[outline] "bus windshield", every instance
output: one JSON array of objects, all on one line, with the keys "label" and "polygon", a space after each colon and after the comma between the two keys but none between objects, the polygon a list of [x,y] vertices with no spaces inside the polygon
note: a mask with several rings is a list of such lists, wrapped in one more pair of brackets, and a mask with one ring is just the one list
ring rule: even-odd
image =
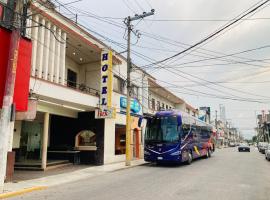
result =
[{"label": "bus windshield", "polygon": [[168,142],[172,143],[179,142],[179,134],[180,134],[177,128],[178,125],[177,120],[177,116],[159,116],[161,117],[156,117],[148,121],[146,129],[145,140],[147,142]]}]

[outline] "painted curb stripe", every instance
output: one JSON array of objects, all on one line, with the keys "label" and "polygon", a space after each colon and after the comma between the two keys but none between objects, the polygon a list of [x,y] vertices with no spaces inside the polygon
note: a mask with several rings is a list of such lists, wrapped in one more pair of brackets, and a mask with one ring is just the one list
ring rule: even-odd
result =
[{"label": "painted curb stripe", "polygon": [[3,199],[12,197],[22,195],[26,193],[29,193],[35,191],[47,189],[49,187],[43,186],[36,186],[38,187],[33,187],[20,190],[12,192],[11,192],[0,194],[0,199]]}]

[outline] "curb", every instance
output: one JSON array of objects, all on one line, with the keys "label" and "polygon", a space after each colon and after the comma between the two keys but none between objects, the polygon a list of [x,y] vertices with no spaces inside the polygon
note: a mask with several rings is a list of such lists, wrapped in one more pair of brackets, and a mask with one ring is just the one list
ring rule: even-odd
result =
[{"label": "curb", "polygon": [[12,192],[8,192],[6,193],[0,194],[0,199],[3,199],[12,197],[22,195],[26,193],[29,193],[35,191],[47,189],[49,187],[43,186],[36,186],[38,187],[33,187],[20,190]]},{"label": "curb", "polygon": [[122,168],[116,169],[110,172],[115,172],[128,169],[133,168],[140,166],[148,165],[150,163],[143,163],[141,164],[133,165],[124,167]]}]

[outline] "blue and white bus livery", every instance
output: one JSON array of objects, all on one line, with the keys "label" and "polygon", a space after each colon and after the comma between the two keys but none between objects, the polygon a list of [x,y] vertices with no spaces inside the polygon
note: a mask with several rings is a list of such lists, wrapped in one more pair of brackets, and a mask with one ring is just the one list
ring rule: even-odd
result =
[{"label": "blue and white bus livery", "polygon": [[144,157],[145,161],[149,162],[168,163],[176,163],[187,162],[189,165],[193,159],[200,157],[210,157],[213,150],[212,135],[213,131],[213,127],[194,117],[182,112],[174,110],[168,111],[161,111],[156,113],[155,116],[147,120],[146,130],[145,134],[144,143]]}]

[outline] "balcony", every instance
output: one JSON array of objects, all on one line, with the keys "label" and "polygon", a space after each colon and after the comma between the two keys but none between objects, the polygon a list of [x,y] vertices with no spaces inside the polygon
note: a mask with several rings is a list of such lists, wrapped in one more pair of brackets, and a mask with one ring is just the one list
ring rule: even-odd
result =
[{"label": "balcony", "polygon": [[66,107],[75,107],[79,109],[84,110],[90,111],[95,109],[98,105],[99,101],[99,94],[97,90],[84,85],[85,86],[79,85],[77,86],[79,87],[69,87],[64,85],[53,83],[52,82],[41,79],[36,78],[31,76],[30,81],[30,89],[32,93],[36,95],[39,99],[55,103],[57,104],[66,105]]}]

